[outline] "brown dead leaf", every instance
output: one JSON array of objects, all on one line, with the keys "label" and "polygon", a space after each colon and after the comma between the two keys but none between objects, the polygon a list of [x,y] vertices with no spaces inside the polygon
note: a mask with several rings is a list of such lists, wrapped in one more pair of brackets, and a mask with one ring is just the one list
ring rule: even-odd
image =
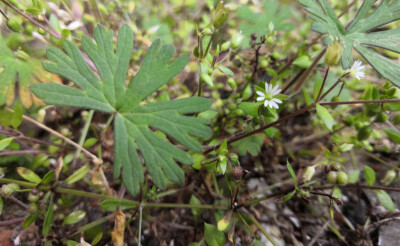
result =
[{"label": "brown dead leaf", "polygon": [[125,214],[118,208],[115,212],[115,225],[111,235],[112,236],[112,240],[115,246],[123,246],[124,242],[124,234],[126,218],[125,219]]}]

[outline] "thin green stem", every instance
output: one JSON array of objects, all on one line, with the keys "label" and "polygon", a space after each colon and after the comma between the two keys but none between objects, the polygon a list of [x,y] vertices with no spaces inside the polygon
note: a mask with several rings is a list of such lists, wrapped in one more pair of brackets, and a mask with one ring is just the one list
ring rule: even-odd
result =
[{"label": "thin green stem", "polygon": [[253,217],[250,213],[247,212],[246,214],[257,228],[260,229],[260,230],[271,243],[275,246],[277,246],[278,245],[272,237],[264,228],[257,220],[257,219]]},{"label": "thin green stem", "polygon": [[364,154],[377,161],[383,164],[395,169],[400,170],[400,168],[392,164],[381,159],[382,158],[377,157],[374,155],[366,151],[363,151],[363,155]]},{"label": "thin green stem", "polygon": [[142,245],[141,244],[141,238],[142,222],[142,209],[143,211],[142,205],[139,205],[139,221],[138,236],[138,246]]},{"label": "thin green stem", "polygon": [[201,60],[203,60],[207,55],[209,51],[209,50],[211,47],[212,42],[215,36],[216,30],[214,29],[210,39],[207,45],[207,47],[204,53],[205,54],[202,54]]},{"label": "thin green stem", "polygon": [[220,195],[218,183],[216,177],[215,173],[213,172],[211,173],[214,186],[215,189],[218,195],[219,193]]},{"label": "thin green stem", "polygon": [[[82,147],[86,139],[87,134],[93,117],[94,111],[95,110],[90,110],[84,126],[79,142],[79,146],[81,146]],[[76,163],[76,161],[81,153],[81,149],[79,147],[76,151],[74,159],[74,163]]]}]

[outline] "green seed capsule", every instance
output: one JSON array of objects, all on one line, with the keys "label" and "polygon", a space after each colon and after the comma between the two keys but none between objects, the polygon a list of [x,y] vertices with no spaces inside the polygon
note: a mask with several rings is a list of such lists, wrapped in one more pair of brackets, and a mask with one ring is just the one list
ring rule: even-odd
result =
[{"label": "green seed capsule", "polygon": [[229,86],[234,90],[238,89],[237,88],[237,86],[235,80],[233,78],[229,78],[228,81],[227,80]]},{"label": "green seed capsule", "polygon": [[32,203],[28,205],[27,210],[30,214],[34,214],[38,211],[38,207],[37,203]]},{"label": "green seed capsule", "polygon": [[14,19],[9,18],[6,22],[7,25],[9,29],[10,29],[15,32],[19,32],[23,29],[22,28],[18,22]]},{"label": "green seed capsule", "polygon": [[368,139],[371,133],[372,133],[372,129],[371,126],[365,126],[363,127],[358,131],[357,138],[360,142],[361,141]]},{"label": "green seed capsule", "polygon": [[348,175],[344,172],[342,171],[338,173],[337,176],[336,180],[337,184],[342,185],[346,185],[348,182]]},{"label": "green seed capsule", "polygon": [[39,196],[37,194],[29,193],[28,198],[29,201],[33,203],[38,201],[39,200]]},{"label": "green seed capsule", "polygon": [[383,113],[380,113],[376,116],[375,121],[375,122],[382,123],[386,122],[388,119],[388,115],[387,115]]},{"label": "green seed capsule", "polygon": [[329,172],[327,178],[329,183],[330,182],[332,184],[336,184],[337,178],[337,172],[335,171],[331,171]]}]

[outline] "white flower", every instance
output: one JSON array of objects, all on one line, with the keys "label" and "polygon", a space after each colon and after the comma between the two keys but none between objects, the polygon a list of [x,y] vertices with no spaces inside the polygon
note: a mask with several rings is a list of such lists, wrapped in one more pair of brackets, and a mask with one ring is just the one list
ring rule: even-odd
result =
[{"label": "white flower", "polygon": [[352,76],[357,78],[359,80],[364,77],[365,77],[365,73],[364,71],[365,67],[360,60],[356,60],[358,61],[355,61],[351,68],[348,71]]},{"label": "white flower", "polygon": [[267,107],[274,108],[278,109],[279,108],[278,104],[283,102],[279,99],[273,97],[277,95],[280,93],[281,89],[279,89],[279,85],[277,85],[273,88],[272,89],[272,84],[265,83],[265,93],[264,93],[260,91],[256,91],[259,97],[255,100],[260,101],[264,101],[264,106]]}]

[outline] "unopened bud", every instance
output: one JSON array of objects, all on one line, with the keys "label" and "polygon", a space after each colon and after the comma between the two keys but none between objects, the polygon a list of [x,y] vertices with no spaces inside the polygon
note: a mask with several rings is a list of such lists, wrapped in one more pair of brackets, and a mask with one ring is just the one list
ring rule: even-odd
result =
[{"label": "unopened bud", "polygon": [[19,59],[26,61],[29,61],[30,57],[27,53],[22,50],[18,50],[15,54],[15,56]]},{"label": "unopened bud", "polygon": [[337,64],[341,57],[343,52],[343,49],[338,40],[335,40],[332,44],[328,46],[326,51],[325,58],[325,64],[329,66],[333,66]]},{"label": "unopened bud", "polygon": [[234,33],[231,39],[231,48],[233,49],[237,49],[240,45],[244,37],[241,32],[242,31]]},{"label": "unopened bud", "polygon": [[308,166],[305,170],[303,174],[303,178],[304,182],[307,182],[311,180],[315,173],[315,165],[311,166]]},{"label": "unopened bud", "polygon": [[394,170],[390,170],[388,171],[387,171],[384,177],[381,181],[382,184],[386,186],[387,186],[394,180],[396,176],[396,172]]},{"label": "unopened bud", "polygon": [[237,86],[235,80],[233,78],[229,78],[228,81],[227,80],[229,86],[234,90],[238,89],[237,88]]},{"label": "unopened bud", "polygon": [[14,19],[9,18],[6,22],[7,25],[9,29],[10,29],[15,32],[19,32],[23,29],[22,28],[18,22]]},{"label": "unopened bud", "polygon": [[38,111],[37,120],[42,123],[43,123],[46,115],[46,111],[45,109],[41,109]]},{"label": "unopened bud", "polygon": [[229,15],[229,10],[226,6],[225,8],[223,1],[220,1],[217,6],[213,14],[213,26],[217,29],[223,26],[227,19]]}]

